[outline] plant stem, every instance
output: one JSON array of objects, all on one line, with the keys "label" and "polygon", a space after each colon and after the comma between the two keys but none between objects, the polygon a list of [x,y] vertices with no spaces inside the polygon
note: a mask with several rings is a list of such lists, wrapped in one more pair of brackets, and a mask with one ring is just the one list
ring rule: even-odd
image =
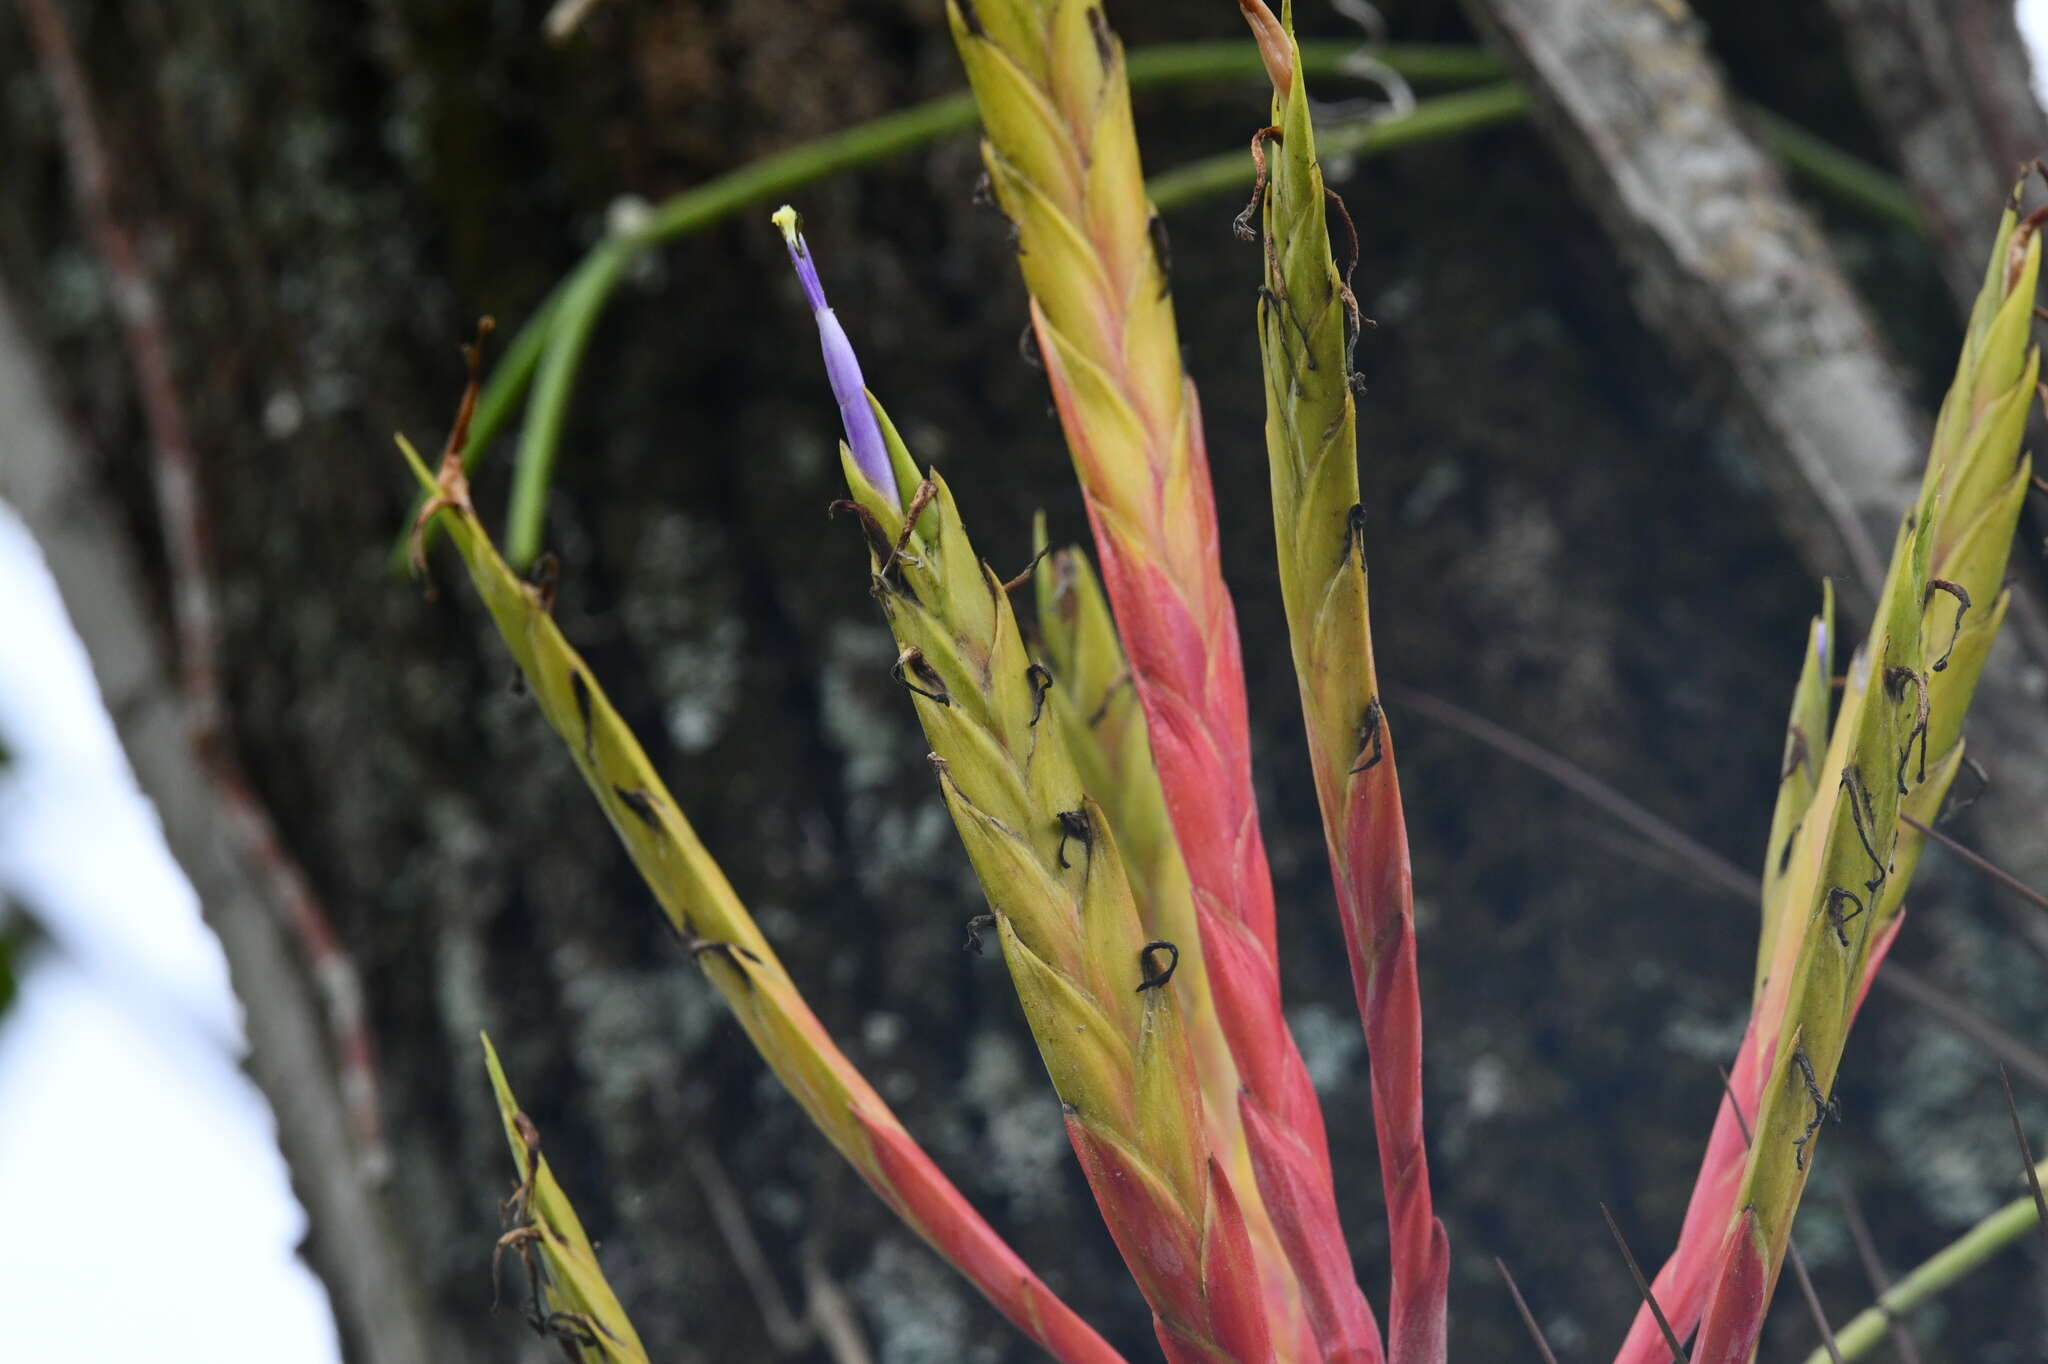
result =
[{"label": "plant stem", "polygon": [[[1500,79],[1508,69],[1490,49],[1474,45],[1405,44],[1365,45],[1343,41],[1308,41],[1300,44],[1301,66],[1309,76],[1342,76],[1346,61],[1363,52],[1409,81],[1430,84],[1461,84]],[[1133,88],[1224,78],[1263,80],[1267,74],[1254,42],[1223,41],[1152,45],[1127,54],[1128,79]]]},{"label": "plant stem", "polygon": [[[1318,130],[1318,149],[1326,158],[1367,157],[1423,142],[1451,137],[1522,118],[1527,110],[1527,96],[1518,84],[1507,81],[1420,101],[1408,115],[1369,122],[1350,123]],[[1147,190],[1156,208],[1167,211],[1204,197],[1249,186],[1255,173],[1252,161],[1242,148],[1204,158],[1151,178]]]},{"label": "plant stem", "polygon": [[528,419],[521,435],[507,529],[507,559],[522,570],[539,555],[554,461],[577,373],[599,316],[636,248],[629,239],[615,238],[594,249],[559,291],[559,302],[547,311],[548,324],[523,330],[515,349],[534,331],[535,377]]},{"label": "plant stem", "polygon": [[[516,568],[526,568],[538,548],[546,493],[576,371],[596,320],[608,303],[626,264],[641,251],[701,232],[740,211],[788,195],[799,188],[973,128],[978,118],[970,93],[962,92],[928,101],[751,163],[661,202],[639,229],[600,242],[524,323],[491,373],[479,401],[464,461],[471,471],[510,422],[549,355],[558,374],[545,407],[540,396],[520,448],[513,504],[506,530],[506,555]],[[1505,82],[1424,100],[1406,116],[1333,127],[1320,134],[1327,155],[1364,157],[1513,121],[1526,113],[1526,95]],[[1752,110],[1759,134],[1774,152],[1821,189],[1883,221],[1918,226],[1911,199],[1893,178],[1765,110]],[[1456,84],[1499,79],[1505,71],[1498,59],[1482,48],[1450,45],[1365,46],[1339,42],[1310,42],[1300,48],[1306,75],[1340,76],[1346,59],[1364,50],[1398,74],[1420,84]],[[1133,89],[1264,77],[1256,47],[1248,42],[1165,44],[1130,54],[1127,69]],[[1148,186],[1156,207],[1164,211],[1250,182],[1249,159],[1235,152],[1198,161],[1157,177]],[[406,554],[403,536],[391,552],[394,571],[404,571]],[[553,333],[559,322],[568,332],[558,345]],[[438,521],[428,528],[428,543],[440,533]]]},{"label": "plant stem", "polygon": [[[577,343],[558,352],[562,369],[560,403],[547,414],[553,425],[544,445],[538,435],[521,440],[521,464],[541,464],[541,472],[521,475],[525,498],[515,497],[515,515],[507,530],[508,557],[517,568],[527,565],[529,537],[537,545],[541,507],[577,361],[625,262],[638,251],[699,232],[746,208],[783,197],[803,186],[973,128],[979,118],[971,94],[962,90],[764,158],[662,201],[638,230],[601,242],[521,327],[487,381],[474,416],[464,467],[471,471],[511,419],[517,404],[534,382],[557,320],[579,332]],[[1264,77],[1256,47],[1243,41],[1163,45],[1131,55],[1127,66],[1133,88]],[[1451,83],[1498,78],[1504,71],[1498,60],[1482,48],[1440,45],[1394,45],[1364,49],[1393,71],[1417,83]],[[1339,74],[1345,59],[1362,50],[1356,43],[1324,42],[1304,45],[1302,62],[1310,73]],[[619,254],[601,288],[594,281],[599,256]],[[592,283],[572,311],[563,306],[578,279]],[[406,549],[402,535],[391,556],[395,571],[405,571]],[[428,543],[439,533],[438,521],[428,528]]]},{"label": "plant stem", "polygon": [[[1908,1274],[1835,1335],[1836,1343],[1845,1362],[1863,1356],[1884,1337],[1889,1318],[1902,1316],[1952,1286],[1994,1254],[2027,1234],[2040,1221],[2037,1206],[2030,1194],[2014,1200],[1984,1219],[1954,1242]],[[1827,1364],[1826,1350],[1815,1350],[1804,1364]],[[2034,1167],[2039,1178],[2048,1179],[2048,1160]]]},{"label": "plant stem", "polygon": [[[841,171],[853,169],[977,126],[978,116],[971,94],[965,91],[935,99],[759,160],[663,202],[644,226],[624,240],[636,247],[671,241],[706,227],[733,213]],[[1257,79],[1265,75],[1255,47],[1245,42],[1169,44],[1130,55],[1128,74],[1133,89],[1232,79]],[[1505,68],[1484,49],[1454,46],[1404,45],[1365,49],[1399,75],[1425,83],[1459,83],[1500,78]],[[1304,64],[1315,74],[1338,74],[1343,60],[1362,49],[1351,43],[1325,42],[1304,47]]]},{"label": "plant stem", "polygon": [[[639,251],[699,232],[745,208],[801,186],[975,126],[972,98],[964,94],[935,100],[752,164],[664,202],[633,234],[608,239],[592,251],[517,337],[481,397],[467,456],[471,466],[501,429],[522,391],[533,386],[528,419],[520,438],[514,487],[505,530],[505,558],[523,572],[541,550],[547,495],[574,382],[590,337],[627,264]],[[1524,93],[1511,82],[1424,100],[1409,115],[1334,129],[1324,138],[1331,155],[1369,156],[1518,119],[1527,108]],[[1249,182],[1249,159],[1235,152],[1205,159],[1154,180],[1147,189],[1161,211]],[[1219,45],[1199,44],[1175,49],[1151,80],[1162,84],[1167,72],[1184,81],[1261,72],[1253,47],[1213,52]]]},{"label": "plant stem", "polygon": [[1759,141],[1789,167],[1830,196],[1877,219],[1919,234],[1923,229],[1919,213],[1908,190],[1897,178],[1847,153],[1783,117],[1754,104],[1744,104],[1743,111]]}]

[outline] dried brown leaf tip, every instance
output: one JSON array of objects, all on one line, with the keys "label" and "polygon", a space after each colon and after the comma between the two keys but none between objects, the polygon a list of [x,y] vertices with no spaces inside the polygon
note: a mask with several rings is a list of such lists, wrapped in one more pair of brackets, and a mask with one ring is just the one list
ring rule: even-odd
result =
[{"label": "dried brown leaf tip", "polygon": [[1813,1065],[1802,1043],[1794,1049],[1793,1060],[1804,1086],[1807,1098],[1814,1105],[1814,1113],[1808,1121],[1800,1137],[1794,1140],[1796,1168],[1803,1172],[1810,1157],[1810,1144],[1823,1123],[1830,1118],[1840,1122],[1840,1108],[1836,1097],[1821,1091]]},{"label": "dried brown leaf tip", "polygon": [[1025,678],[1032,692],[1033,709],[1028,726],[1035,729],[1042,715],[1047,694],[1055,683],[1051,672],[1041,664],[1034,662],[1026,669]]},{"label": "dried brown leaf tip", "polygon": [[652,831],[660,832],[662,826],[655,797],[642,788],[626,788],[614,784],[613,791],[631,813]]},{"label": "dried brown leaf tip", "polygon": [[552,614],[561,578],[560,560],[555,553],[550,551],[540,554],[526,580],[529,593],[537,608],[544,614]]},{"label": "dried brown leaf tip", "polygon": [[1241,11],[1253,31],[1261,56],[1277,94],[1283,101],[1291,93],[1294,71],[1293,46],[1287,31],[1262,0],[1239,0]]},{"label": "dried brown leaf tip", "polygon": [[1003,590],[1006,594],[1013,592],[1032,579],[1039,564],[1051,551],[1049,546],[1040,546],[1021,571],[1001,584]]},{"label": "dried brown leaf tip", "polygon": [[[1248,242],[1255,240],[1258,234],[1253,225],[1262,205],[1268,183],[1267,143],[1281,141],[1283,134],[1278,126],[1269,126],[1258,129],[1252,136],[1249,146],[1255,169],[1255,178],[1253,190],[1245,208],[1233,221],[1233,231],[1240,239]],[[1270,256],[1271,246],[1268,242],[1269,260],[1273,262],[1274,274],[1278,274],[1277,258]]]},{"label": "dried brown leaf tip", "polygon": [[872,554],[878,561],[887,562],[893,557],[893,542],[873,514],[852,499],[838,499],[828,504],[828,515],[834,517],[843,512],[853,515],[861,527],[863,535]]},{"label": "dried brown leaf tip", "polygon": [[922,479],[904,510],[904,524],[882,569],[884,575],[898,562],[917,567],[923,562],[905,552],[921,516],[938,496],[939,488],[933,478]]},{"label": "dried brown leaf tip", "polygon": [[683,946],[700,965],[708,954],[720,957],[736,970],[742,970],[739,964],[742,959],[757,966],[764,964],[759,955],[743,945],[727,941],[685,934],[683,938]]},{"label": "dried brown leaf tip", "polygon": [[1348,775],[1359,775],[1374,768],[1384,758],[1383,707],[1376,695],[1369,702],[1358,725],[1358,763],[1350,769]]},{"label": "dried brown leaf tip", "polygon": [[540,1156],[541,1141],[536,1124],[521,1110],[513,1115],[513,1122],[525,1149],[526,1163],[525,1178],[515,1191],[516,1205],[521,1211],[522,1217],[530,1199]]},{"label": "dried brown leaf tip", "polygon": [[1091,6],[1086,12],[1086,18],[1095,47],[1098,61],[1105,69],[1113,64],[1115,53],[1115,42],[1103,12],[1099,7]]},{"label": "dried brown leaf tip", "polygon": [[1958,583],[1938,577],[1929,578],[1922,604],[1931,600],[1935,592],[1940,591],[1951,595],[1957,601],[1957,610],[1949,644],[1940,656],[1931,666],[1931,672],[1943,672],[1948,668],[1957,640],[1961,634],[1965,618],[1972,606],[1970,594]]},{"label": "dried brown leaf tip", "polygon": [[533,1255],[533,1243],[544,1235],[538,1227],[529,1223],[507,1230],[494,1244],[491,1262],[491,1275],[493,1288],[492,1311],[496,1311],[500,1303],[502,1256],[507,1249],[517,1250],[527,1273],[531,1313],[539,1313],[540,1293],[539,1269]]},{"label": "dried brown leaf tip", "polygon": [[467,365],[467,378],[450,433],[443,450],[436,476],[437,492],[419,509],[408,537],[408,556],[415,575],[425,574],[424,540],[426,527],[439,512],[452,509],[461,514],[472,514],[469,490],[463,463],[470,425],[481,391],[481,359],[484,346],[495,328],[495,320],[487,315],[478,320],[475,341],[461,349]]},{"label": "dried brown leaf tip", "polygon": [[586,766],[594,766],[593,700],[589,682],[581,670],[572,670],[570,675],[571,689],[581,725],[583,755]]},{"label": "dried brown leaf tip", "polygon": [[2048,205],[2033,211],[2020,220],[2009,241],[2005,263],[2005,289],[2008,293],[2017,287],[2025,268],[2028,245],[2032,237],[2048,219]]},{"label": "dried brown leaf tip", "polygon": [[891,675],[911,692],[942,705],[951,705],[951,699],[942,678],[926,659],[921,649],[915,646],[905,646],[891,670]]},{"label": "dried brown leaf tip", "polygon": [[536,1126],[524,1111],[514,1112],[511,1120],[525,1150],[523,1176],[501,1206],[501,1221],[511,1225],[494,1243],[491,1260],[494,1311],[497,1305],[503,1252],[510,1249],[518,1252],[526,1270],[530,1299],[529,1316],[536,1319],[542,1314],[541,1273],[533,1252],[535,1242],[544,1239],[545,1233],[533,1217],[532,1202],[539,1165],[540,1137]]},{"label": "dried brown leaf tip", "polygon": [[1069,840],[1076,842],[1085,850],[1092,850],[1094,835],[1093,823],[1086,807],[1055,813],[1061,833],[1056,856],[1059,866],[1067,870],[1071,865],[1066,856],[1066,848]]}]

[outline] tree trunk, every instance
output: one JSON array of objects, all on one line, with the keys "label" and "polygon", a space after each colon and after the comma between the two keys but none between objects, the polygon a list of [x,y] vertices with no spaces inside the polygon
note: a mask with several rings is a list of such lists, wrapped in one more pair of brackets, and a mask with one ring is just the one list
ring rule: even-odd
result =
[{"label": "tree trunk", "polygon": [[2033,90],[2030,58],[2016,26],[2013,0],[1829,0],[1864,99],[1889,137],[1946,280],[1965,309],[1979,292],[1994,224],[1985,206],[1998,202],[2034,159],[2048,154],[2048,120]]},{"label": "tree trunk", "polygon": [[[1706,49],[1704,28],[1680,7],[1623,0],[1469,0],[1469,6],[1529,83],[1540,126],[1631,266],[1635,297],[1646,321],[1695,365],[1722,378],[1786,532],[1816,571],[1834,576],[1865,613],[1883,574],[1879,555],[1919,487],[1930,423],[1908,403],[1903,376],[1814,224],[1736,117],[1721,72]],[[2038,603],[2023,559],[2010,630],[1979,690],[1972,714],[1972,754],[1989,765],[2013,815],[1986,831],[1996,857],[2032,880],[2048,876],[2048,733],[2039,722],[2040,652],[2028,659],[2013,640],[2040,645]],[[2009,185],[1977,203],[1976,216],[1993,223]],[[1975,275],[1981,285],[1986,246],[1979,244]]]},{"label": "tree trunk", "polygon": [[[435,1361],[548,1357],[508,1308],[494,1318],[486,1272],[511,1174],[475,1039],[487,1027],[639,1330],[662,1359],[833,1358],[827,1344],[764,1326],[690,1150],[710,1149],[786,1291],[801,1301],[802,1263],[845,1290],[882,1360],[1023,1360],[1004,1325],[868,1196],[774,1086],[666,930],[448,558],[435,557],[436,596],[387,572],[411,491],[388,434],[438,446],[462,376],[455,348],[484,311],[515,327],[595,239],[619,194],[659,198],[774,150],[962,84],[937,0],[598,4],[564,45],[544,40],[542,3],[235,4],[70,6],[116,160],[118,200],[165,302],[219,562],[223,669],[235,746],[362,974],[394,1162],[384,1201],[405,1259],[364,1267],[418,1287]],[[564,568],[556,609],[825,1022],[943,1165],[1040,1273],[1136,1359],[1153,1357],[1145,1315],[1088,1200],[1000,964],[961,955],[959,927],[983,907],[941,810],[867,587],[858,531],[834,522],[836,420],[777,234],[749,215],[641,263],[600,327],[572,407],[547,532]],[[1786,686],[1814,585],[1724,457],[1725,431],[1637,323],[1608,250],[1525,129],[1370,162],[1346,191],[1363,235],[1363,436],[1381,666],[1542,740],[1752,865],[1770,812]],[[1416,861],[1433,1155],[1453,1244],[1458,1357],[1507,1358],[1525,1347],[1487,1258],[1503,1253],[1534,1301],[1616,1322],[1632,1307],[1588,1209],[1604,1196],[1626,1217],[1673,1218],[1719,1089],[1710,1065],[1664,1039],[1709,1035],[1741,1010],[1751,939],[1704,887],[1631,859],[1603,820],[1421,718],[1401,729]],[[1034,506],[1068,539],[1085,525],[1039,374],[1016,355],[1025,310],[1002,224],[974,206],[972,141],[960,137],[799,195],[839,313],[914,451],[945,469],[982,548],[1006,575],[1025,563]],[[1290,1003],[1324,1099],[1358,1263],[1375,1299],[1384,1280],[1366,1089],[1273,582],[1253,316],[1259,266],[1215,203],[1173,217],[1176,301],[1205,404],[1229,578],[1237,586]],[[0,130],[0,271],[101,469],[98,541],[123,541],[161,618],[163,566],[132,387],[91,260],[71,223],[52,120],[22,45],[0,42],[0,82],[20,96]],[[349,1285],[350,1232],[317,1190],[341,1165],[286,1113],[308,1038],[280,1029],[258,1061],[313,1212],[312,1249],[345,1317],[403,1301],[403,1285]],[[1143,99],[1139,126],[1154,170],[1245,142],[1268,97],[1251,83]],[[1839,494],[1861,508],[1915,451],[1877,428],[1912,423],[1859,335],[1795,318],[1776,357],[1817,336],[1876,406]],[[1935,1216],[1900,1152],[1952,1115],[1909,1095],[1859,1166],[1880,1236],[1913,1234]],[[232,941],[235,886],[213,889],[183,842],[253,1013],[266,983],[300,982],[279,1017],[309,1010],[303,975]],[[1231,6],[1111,7],[1128,41],[1244,37]],[[2027,1295],[1994,1275],[1959,1298],[1957,1349],[2018,1331]],[[207,807],[136,757],[173,830],[203,841]],[[109,587],[94,554],[64,555],[59,578],[82,620]],[[496,524],[509,486],[503,449],[476,481],[478,508]],[[1449,14],[1426,11],[1410,38],[1469,40]],[[1885,1060],[1913,1057],[1910,1036],[1877,1031]],[[1716,325],[1763,331],[1764,300]],[[131,611],[102,639],[145,638]]]},{"label": "tree trunk", "polygon": [[1679,5],[1660,6],[1621,0],[1473,0],[1470,6],[1532,90],[1540,126],[1630,265],[1637,303],[1649,324],[1694,365],[1721,378],[1731,405],[1748,423],[1757,467],[1773,492],[1782,527],[1811,564],[1846,583],[1854,599],[1868,603],[1882,576],[1892,528],[1919,481],[1928,426],[1902,393],[1901,376],[1810,218],[1790,195],[1775,164],[1741,127],[1720,73],[1705,48],[1705,29]]},{"label": "tree trunk", "polygon": [[234,823],[189,737],[184,707],[160,655],[131,546],[91,478],[85,453],[49,400],[49,387],[4,297],[0,297],[0,411],[9,414],[4,459],[0,459],[0,496],[23,517],[51,566],[140,785],[163,815],[165,840],[194,884],[208,924],[220,938],[246,1014],[250,1073],[270,1101],[297,1192],[319,1232],[310,1244],[314,1265],[328,1285],[351,1356],[376,1364],[427,1364],[437,1358],[416,1270],[394,1227],[376,1171],[353,1139],[315,990],[282,926],[284,911],[229,832]]}]

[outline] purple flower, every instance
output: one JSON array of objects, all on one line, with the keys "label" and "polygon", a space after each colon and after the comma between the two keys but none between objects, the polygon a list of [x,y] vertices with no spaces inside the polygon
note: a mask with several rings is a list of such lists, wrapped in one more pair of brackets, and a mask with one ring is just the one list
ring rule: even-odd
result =
[{"label": "purple flower", "polygon": [[828,305],[816,269],[793,208],[785,205],[771,217],[783,234],[818,328],[829,383],[837,401],[853,460],[866,480],[899,506],[900,496],[888,451],[864,385],[859,363],[843,328]]}]

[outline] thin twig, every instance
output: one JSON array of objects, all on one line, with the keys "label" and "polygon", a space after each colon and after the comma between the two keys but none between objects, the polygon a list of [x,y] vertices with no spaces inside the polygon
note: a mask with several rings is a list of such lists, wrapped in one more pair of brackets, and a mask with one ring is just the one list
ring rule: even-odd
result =
[{"label": "thin twig", "polygon": [[[1891,1285],[1867,1223],[1849,1187],[1844,1183],[1840,1192],[1846,1224],[1881,1310]],[[1885,1310],[1886,1319],[1901,1364],[1924,1364],[1914,1339],[1902,1320]]]},{"label": "thin twig", "polygon": [[106,276],[150,436],[151,465],[167,568],[181,698],[187,729],[228,816],[228,833],[248,864],[257,871],[298,946],[321,1001],[350,1124],[365,1174],[380,1181],[389,1171],[389,1156],[382,1123],[373,1040],[365,1017],[360,979],[302,869],[285,849],[273,821],[244,775],[227,729],[218,668],[219,616],[213,584],[209,529],[183,406],[175,383],[161,302],[129,232],[114,207],[111,169],[87,82],[68,26],[52,0],[18,0],[58,115],[60,136],[78,218]]},{"label": "thin twig", "polygon": [[1899,816],[1901,822],[1933,840],[1989,878],[2005,886],[2042,909],[2048,910],[2048,895],[2035,889],[1944,832],[1902,811]]},{"label": "thin twig", "polygon": [[1804,1301],[1820,1333],[1822,1342],[1833,1364],[1844,1364],[1841,1352],[1802,1256],[1797,1253],[1796,1247],[1788,1240],[1787,1247],[1791,1253],[1788,1260]]},{"label": "thin twig", "polygon": [[815,1338],[814,1328],[794,1311],[772,1270],[737,1193],[712,1150],[702,1142],[691,1142],[686,1148],[686,1157],[733,1263],[751,1292],[772,1344],[779,1353],[789,1356],[808,1347]]},{"label": "thin twig", "polygon": [[1556,1357],[1506,1265],[1499,1257],[1495,1257],[1496,1267],[1504,1280],[1522,1320],[1533,1340],[1545,1364],[1559,1364]]},{"label": "thin twig", "polygon": [[809,1319],[835,1364],[873,1364],[874,1356],[867,1342],[858,1313],[846,1292],[830,1275],[824,1264],[820,1236],[806,1238],[802,1256]]},{"label": "thin twig", "polygon": [[1718,1067],[1716,1069],[1745,1145],[1745,1150],[1752,1145],[1752,1136],[1746,1116],[1732,1087],[1732,1079],[1726,1068]]},{"label": "thin twig", "polygon": [[1703,879],[1754,903],[1759,893],[1758,879],[1570,761],[1486,719],[1438,697],[1403,686],[1386,683],[1382,691],[1390,702],[1460,731],[1538,771],[1594,804],[1700,874]]},{"label": "thin twig", "polygon": [[2003,1063],[2017,1069],[2037,1085],[2048,1091],[2048,1055],[1975,1011],[1912,970],[1890,959],[1876,977],[1876,981],[1930,1012],[1989,1051]]},{"label": "thin twig", "polygon": [[1606,1204],[1601,1202],[1600,1210],[1643,1299],[1659,1327],[1670,1350],[1675,1364],[1691,1364],[1676,1335]]},{"label": "thin twig", "polygon": [[[2001,1084],[2016,1142],[2022,1155],[2026,1178],[2037,1212],[2037,1227],[2043,1241],[2044,1249],[2048,1249],[2048,1197],[2044,1197],[2044,1191],[2005,1068],[2000,1066]],[[2048,1257],[2041,1261],[2044,1275],[2048,1275]]]},{"label": "thin twig", "polygon": [[782,1355],[796,1355],[820,1343],[835,1364],[872,1364],[873,1357],[847,1295],[829,1275],[815,1237],[806,1241],[802,1252],[807,1304],[801,1314],[791,1307],[756,1236],[742,1202],[714,1151],[703,1142],[691,1142],[684,1152],[733,1261],[754,1298],[772,1344]]},{"label": "thin twig", "polygon": [[[1727,860],[1566,759],[1457,706],[1409,688],[1386,685],[1386,693],[1404,707],[1457,729],[1547,776],[1618,818],[1658,847],[1677,856],[1709,883],[1748,903],[1756,900],[1757,885]],[[1875,980],[1930,1011],[2048,1090],[2048,1056],[1901,964],[1889,959]],[[2011,885],[2031,895],[2030,890],[1958,845],[1958,851]],[[1945,837],[1914,820],[1914,825],[1938,838]]]}]

